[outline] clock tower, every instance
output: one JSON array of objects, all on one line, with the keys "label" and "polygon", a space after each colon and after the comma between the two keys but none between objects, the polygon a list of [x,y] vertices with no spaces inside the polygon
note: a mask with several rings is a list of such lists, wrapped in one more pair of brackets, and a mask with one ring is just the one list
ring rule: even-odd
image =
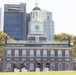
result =
[{"label": "clock tower", "polygon": [[31,13],[30,17],[29,28],[28,26],[29,30],[28,37],[28,41],[33,42],[45,42],[46,40],[46,34],[45,36],[44,31],[43,27],[44,29],[44,24],[43,20],[41,20],[40,14],[41,10],[38,6],[37,0],[35,4],[36,5],[33,9],[33,11]]}]

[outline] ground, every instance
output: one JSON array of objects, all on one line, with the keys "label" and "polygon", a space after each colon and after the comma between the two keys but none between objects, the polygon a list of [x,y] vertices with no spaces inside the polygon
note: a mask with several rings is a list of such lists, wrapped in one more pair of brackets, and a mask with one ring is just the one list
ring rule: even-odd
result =
[{"label": "ground", "polygon": [[17,72],[19,73],[13,72],[4,72],[0,73],[0,75],[76,75],[76,71],[50,71],[48,72],[19,72],[21,73]]}]

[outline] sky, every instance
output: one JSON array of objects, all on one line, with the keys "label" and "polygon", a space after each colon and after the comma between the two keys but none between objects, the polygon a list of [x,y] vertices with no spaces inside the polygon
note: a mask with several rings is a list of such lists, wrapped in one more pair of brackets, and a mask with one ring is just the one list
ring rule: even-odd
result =
[{"label": "sky", "polygon": [[[39,5],[38,5],[42,10],[46,10],[52,12],[52,17],[54,22],[55,28],[55,32],[56,34],[64,32],[67,33],[74,35],[76,35],[76,0],[37,0]],[[35,4],[36,0],[0,0],[0,6],[2,9],[2,27],[3,25],[3,16],[4,8],[4,4],[19,4],[23,2],[27,4],[26,5],[27,12],[31,12],[32,10],[35,6]]]}]

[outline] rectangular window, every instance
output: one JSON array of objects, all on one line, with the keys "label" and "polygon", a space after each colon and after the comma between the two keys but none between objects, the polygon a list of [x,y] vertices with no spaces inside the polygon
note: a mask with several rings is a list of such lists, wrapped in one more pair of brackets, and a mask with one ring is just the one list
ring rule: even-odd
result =
[{"label": "rectangular window", "polygon": [[54,61],[56,59],[52,58],[51,57],[51,61]]},{"label": "rectangular window", "polygon": [[47,58],[43,58],[43,60],[47,60]]},{"label": "rectangular window", "polygon": [[39,36],[36,36],[35,38],[35,42],[39,42]]},{"label": "rectangular window", "polygon": [[19,50],[15,50],[15,52],[14,56],[17,56],[15,57],[19,56]]},{"label": "rectangular window", "polygon": [[69,50],[65,50],[65,57],[69,57]]},{"label": "rectangular window", "polygon": [[68,61],[71,60],[67,58],[64,60]]},{"label": "rectangular window", "polygon": [[34,60],[34,58],[30,58],[30,60]]},{"label": "rectangular window", "polygon": [[36,55],[38,58],[41,54],[40,55],[40,50],[38,50],[36,51]]},{"label": "rectangular window", "polygon": [[7,50],[7,56],[11,56],[11,50]]},{"label": "rectangular window", "polygon": [[62,57],[62,51],[60,50],[58,50],[58,57]]},{"label": "rectangular window", "polygon": [[13,59],[16,61],[17,61],[20,59],[18,58]]},{"label": "rectangular window", "polygon": [[30,50],[30,57],[34,56],[34,50]]},{"label": "rectangular window", "polygon": [[26,56],[26,50],[22,50],[22,56]]},{"label": "rectangular window", "polygon": [[40,61],[42,59],[39,58],[37,58],[35,59]]},{"label": "rectangular window", "polygon": [[22,58],[22,61],[26,60],[26,58]]},{"label": "rectangular window", "polygon": [[54,50],[51,50],[50,52],[50,56],[53,57],[55,56]]},{"label": "rectangular window", "polygon": [[43,50],[43,56],[46,57],[47,55],[47,50]]},{"label": "rectangular window", "polygon": [[7,58],[8,61],[12,59],[11,58]]}]

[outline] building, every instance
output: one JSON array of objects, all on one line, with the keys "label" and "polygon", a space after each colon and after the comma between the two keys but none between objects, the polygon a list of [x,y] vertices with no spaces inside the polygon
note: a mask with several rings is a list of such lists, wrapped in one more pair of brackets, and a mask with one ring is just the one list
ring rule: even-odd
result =
[{"label": "building", "polygon": [[31,13],[30,20],[32,22],[39,21],[37,22],[42,22],[43,24],[43,31],[46,35],[46,41],[52,40],[53,39],[54,29],[54,21],[52,19],[52,13],[48,11],[44,10],[42,10],[38,7],[38,3],[36,1],[35,5],[36,5],[33,9]]},{"label": "building", "polygon": [[27,30],[26,17],[26,3],[22,3],[18,4],[5,4],[4,7],[4,32],[6,33],[12,38],[16,40],[26,40],[27,38]]},{"label": "building", "polygon": [[[28,26],[30,19],[30,13],[26,13],[26,36],[28,36]],[[28,39],[28,37],[25,38]]]},{"label": "building", "polygon": [[[13,71],[13,67],[11,61],[16,62],[14,63],[19,63],[23,61],[25,61],[27,70],[32,71],[36,71],[37,63],[37,61],[39,61],[41,66],[40,69],[42,72],[43,70],[46,65],[45,65],[48,60],[49,62],[49,68],[50,72],[52,70],[60,71],[58,70],[72,70],[73,68],[72,53],[72,46],[70,44],[70,39],[67,40],[69,41],[57,41],[59,42],[52,41],[48,42],[47,39],[47,33],[44,32],[44,21],[46,17],[47,17],[45,12],[41,11],[41,10],[37,5],[38,5],[36,1],[36,6],[36,7],[33,8],[33,12],[32,10],[30,17],[31,16],[28,28],[28,38],[27,36],[28,40],[26,41],[19,41],[11,42],[7,41],[6,45],[4,47],[3,54],[4,52],[3,65],[3,70],[6,71]],[[46,15],[41,15],[41,14],[45,14]],[[47,19],[46,22],[48,21]]]},{"label": "building", "polygon": [[4,48],[4,53],[3,66],[3,70],[6,71],[6,70],[8,71],[12,71],[13,67],[12,66],[11,61],[16,61],[14,62],[18,63],[24,60],[25,60],[25,62],[27,66],[26,66],[28,70],[33,71],[35,71],[36,67],[36,60],[40,61],[41,63],[41,71],[42,71],[46,63],[46,61],[49,61],[50,63],[50,71],[53,70],[57,70],[55,71],[60,70],[71,70],[73,69],[72,56],[72,46],[69,46],[68,42],[52,42],[36,43],[34,41],[34,43],[26,41],[19,41],[17,42],[7,42],[7,43]]},{"label": "building", "polygon": [[54,21],[52,19],[52,12],[46,11],[45,10],[46,14],[46,18],[44,22],[44,32],[47,36],[46,40],[47,38],[47,41],[52,40],[53,40],[53,36],[55,32]]},{"label": "building", "polygon": [[1,7],[0,9],[0,31],[1,29]]}]

